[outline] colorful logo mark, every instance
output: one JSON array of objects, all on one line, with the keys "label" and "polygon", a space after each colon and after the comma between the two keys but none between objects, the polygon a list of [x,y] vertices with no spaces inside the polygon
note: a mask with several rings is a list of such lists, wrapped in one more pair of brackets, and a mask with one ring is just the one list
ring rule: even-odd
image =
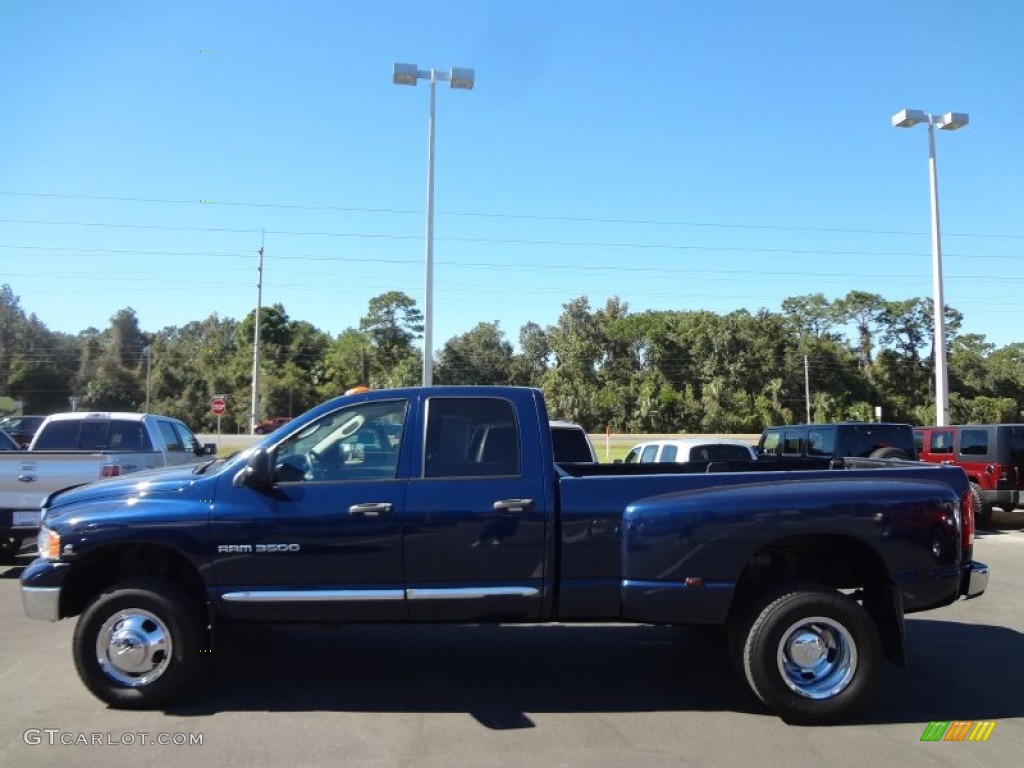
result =
[{"label": "colorful logo mark", "polygon": [[921,737],[920,741],[987,741],[992,733],[996,725],[996,721],[933,721],[928,724]]}]

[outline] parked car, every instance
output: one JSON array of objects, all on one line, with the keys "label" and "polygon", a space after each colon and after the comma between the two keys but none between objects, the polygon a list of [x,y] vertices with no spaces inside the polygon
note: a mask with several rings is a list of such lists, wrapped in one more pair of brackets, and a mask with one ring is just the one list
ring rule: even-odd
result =
[{"label": "parked car", "polygon": [[[649,466],[581,462],[556,466],[543,394],[527,387],[432,387],[383,390],[334,399],[313,409],[245,451],[209,465],[117,478],[49,496],[36,546],[40,555],[20,574],[22,604],[28,617],[52,621],[80,615],[71,643],[76,670],[87,689],[113,708],[164,708],[201,674],[202,653],[218,649],[222,629],[233,622],[339,623],[358,622],[490,623],[609,622],[711,625],[725,630],[726,652],[757,698],[788,721],[812,724],[846,719],[866,703],[886,659],[905,662],[904,614],[938,608],[985,592],[989,568],[973,560],[973,526],[968,479],[960,469],[913,462],[852,459],[751,462],[716,473],[696,462]],[[366,429],[386,423],[404,426],[390,462],[370,461],[336,449]],[[494,649],[478,649],[494,664]]]},{"label": "parked car", "polygon": [[951,464],[963,468],[969,479],[974,500],[976,520],[980,526],[990,523],[993,506],[1010,511],[1024,506],[1024,424],[1005,424],[979,425],[926,426],[913,428],[920,460],[942,464]]},{"label": "parked car", "polygon": [[0,429],[12,438],[22,448],[27,448],[36,432],[46,417],[39,415],[22,415],[18,416],[10,416],[0,419]]},{"label": "parked car", "polygon": [[281,426],[287,423],[291,420],[291,417],[276,417],[258,423],[254,429],[254,433],[262,435],[272,432]]},{"label": "parked car", "polygon": [[671,439],[660,439],[642,442],[633,447],[624,459],[624,463],[629,464],[692,462],[750,461],[757,458],[755,451],[751,445],[740,440],[724,438],[675,438]]},{"label": "parked car", "polygon": [[870,458],[894,458],[916,460],[917,456],[913,427],[907,424],[847,421],[827,424],[805,424],[769,427],[764,429],[758,443],[756,451],[759,459],[809,457],[835,459],[847,457]]},{"label": "parked car", "polygon": [[176,419],[151,414],[80,412],[47,416],[27,450],[0,453],[0,539],[19,546],[25,536],[34,534],[39,527],[40,505],[49,494],[66,488],[143,470],[199,462],[216,449],[212,444],[202,445],[184,423]]}]

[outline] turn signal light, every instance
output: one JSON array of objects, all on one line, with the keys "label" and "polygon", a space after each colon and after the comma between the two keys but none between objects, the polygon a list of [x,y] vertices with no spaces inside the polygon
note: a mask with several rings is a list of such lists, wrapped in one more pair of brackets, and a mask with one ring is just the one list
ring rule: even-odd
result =
[{"label": "turn signal light", "polygon": [[60,556],[60,535],[45,526],[41,527],[37,536],[37,549],[39,557],[51,560],[57,560]]}]

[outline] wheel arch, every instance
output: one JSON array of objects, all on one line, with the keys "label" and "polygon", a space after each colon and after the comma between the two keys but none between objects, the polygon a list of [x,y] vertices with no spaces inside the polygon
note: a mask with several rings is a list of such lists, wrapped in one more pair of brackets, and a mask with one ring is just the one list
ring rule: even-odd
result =
[{"label": "wheel arch", "polygon": [[93,599],[104,590],[123,581],[148,578],[174,584],[192,599],[205,617],[208,599],[205,585],[198,569],[190,559],[175,549],[164,545],[143,543],[109,545],[88,553],[74,562],[61,591],[60,618],[66,618],[80,614]]},{"label": "wheel arch", "polygon": [[892,583],[888,569],[881,555],[869,544],[854,537],[830,534],[814,534],[781,538],[764,545],[748,558],[737,583],[728,621],[742,621],[750,606],[766,593],[791,583],[814,583],[848,594],[860,602],[875,622],[881,636],[886,659],[905,666],[905,632],[902,603],[899,592]]}]

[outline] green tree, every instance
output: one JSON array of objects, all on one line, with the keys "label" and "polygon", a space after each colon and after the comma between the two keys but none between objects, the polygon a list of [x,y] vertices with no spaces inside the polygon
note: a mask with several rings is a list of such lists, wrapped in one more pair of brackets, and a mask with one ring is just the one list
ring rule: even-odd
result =
[{"label": "green tree", "polygon": [[479,323],[473,330],[449,340],[439,353],[435,367],[436,381],[441,384],[509,384],[511,376],[512,347],[503,334],[498,321],[490,323]]}]

